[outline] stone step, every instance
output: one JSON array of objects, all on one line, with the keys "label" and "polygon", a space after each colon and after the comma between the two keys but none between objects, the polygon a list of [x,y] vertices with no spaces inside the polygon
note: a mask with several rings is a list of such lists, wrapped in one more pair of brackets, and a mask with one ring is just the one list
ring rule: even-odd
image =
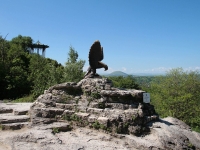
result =
[{"label": "stone step", "polygon": [[76,115],[80,118],[82,119],[86,119],[91,115],[89,113],[85,113],[79,112],[74,114]]},{"label": "stone step", "polygon": [[26,115],[18,115],[20,116],[17,115],[15,116],[11,114],[1,114],[0,117],[0,124],[4,124],[13,123],[25,122],[29,121],[30,117]]},{"label": "stone step", "polygon": [[2,124],[0,126],[2,130],[16,130],[20,129],[24,127],[27,127],[29,123],[27,122],[19,122],[21,123],[16,123]]},{"label": "stone step", "polygon": [[28,112],[32,103],[1,103],[0,106],[0,114],[9,113],[13,113],[15,115],[24,115],[28,114]]},{"label": "stone step", "polygon": [[7,108],[1,107],[0,110],[0,114],[8,113],[12,113],[13,111],[13,109],[11,108]]},{"label": "stone step", "polygon": [[71,110],[76,110],[74,109],[80,105],[74,104],[68,104],[56,103],[56,108],[64,109]]},{"label": "stone step", "polygon": [[13,113],[15,115],[28,115],[29,110],[14,110]]},{"label": "stone step", "polygon": [[58,115],[62,115],[65,110],[63,109],[58,108],[54,107],[46,108],[41,108],[37,107],[33,109],[33,113],[38,117],[49,118],[53,118],[57,116]]},{"label": "stone step", "polygon": [[98,114],[102,114],[100,113],[104,112],[104,109],[94,108],[88,108],[87,111],[87,113]]},{"label": "stone step", "polygon": [[36,128],[44,130],[52,129],[53,131],[57,130],[58,131],[70,131],[72,128],[69,123],[65,122],[53,122],[53,123],[45,125],[44,127],[44,125],[40,126],[37,126]]}]

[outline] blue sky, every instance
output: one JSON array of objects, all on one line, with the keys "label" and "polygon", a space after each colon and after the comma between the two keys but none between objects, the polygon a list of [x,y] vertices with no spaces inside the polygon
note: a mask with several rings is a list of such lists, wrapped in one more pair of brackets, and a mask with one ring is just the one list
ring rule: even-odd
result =
[{"label": "blue sky", "polygon": [[108,73],[115,71],[122,71],[130,74],[143,73],[162,73],[172,68],[182,67],[186,70],[193,70],[200,69],[200,0],[108,0],[21,0],[0,0],[1,5],[0,14],[0,35],[4,36],[8,35],[6,40],[10,40],[20,34],[23,36],[30,36],[35,42],[38,40],[42,43],[50,46],[46,51],[46,57],[52,58],[63,64],[67,61],[68,53],[71,44],[79,54],[79,59],[87,60],[83,70],[89,66],[88,59],[89,48],[95,40],[100,40],[101,44],[104,48],[104,58],[103,62],[109,66],[109,70],[105,72],[101,69],[96,72],[102,73]]}]

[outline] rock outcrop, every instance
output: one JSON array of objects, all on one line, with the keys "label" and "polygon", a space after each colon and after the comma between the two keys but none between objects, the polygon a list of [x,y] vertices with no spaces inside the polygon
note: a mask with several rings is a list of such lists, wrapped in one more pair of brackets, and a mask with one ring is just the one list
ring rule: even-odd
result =
[{"label": "rock outcrop", "polygon": [[30,115],[31,113],[31,125],[33,126],[41,124],[47,124],[55,122],[67,122],[71,124],[71,128],[84,127],[99,129],[103,130],[102,131],[114,134],[116,133],[127,134],[140,135],[147,131],[145,126],[149,121],[154,120],[158,120],[158,115],[156,114],[153,106],[149,104],[143,103],[143,95],[144,91],[138,90],[129,90],[113,88],[111,80],[106,79],[94,78],[82,79],[79,83],[65,83],[56,85],[49,88],[43,95],[39,96],[31,108]]},{"label": "rock outcrop", "polygon": [[[107,79],[89,79],[84,79],[77,83],[70,82],[56,85],[51,87],[38,97],[36,101],[32,104],[28,114],[27,107],[31,105],[21,105],[0,104],[0,123],[2,130],[0,130],[0,149],[9,150],[11,149],[16,150],[58,150],[75,150],[79,149],[86,150],[101,149],[112,150],[116,149],[121,150],[147,150],[151,149],[168,150],[174,149],[178,150],[185,149],[191,149],[200,150],[200,133],[192,131],[190,127],[183,122],[175,118],[169,117],[163,119],[159,118],[151,104],[143,103],[143,93],[146,91],[120,89],[114,88],[111,81]],[[29,127],[19,130],[15,130],[28,125],[28,119],[29,121]],[[15,121],[7,116],[17,116]],[[18,120],[22,117],[27,117],[26,120]],[[19,128],[16,128],[16,123],[19,122],[18,124]],[[11,129],[16,131],[9,131],[5,129]],[[22,106],[27,106],[23,110]]]}]

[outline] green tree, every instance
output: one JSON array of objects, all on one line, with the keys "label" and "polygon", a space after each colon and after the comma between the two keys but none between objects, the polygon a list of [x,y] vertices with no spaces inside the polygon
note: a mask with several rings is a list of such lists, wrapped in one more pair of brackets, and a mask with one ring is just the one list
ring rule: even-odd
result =
[{"label": "green tree", "polygon": [[27,38],[29,39],[29,45],[32,41],[30,37],[28,38],[21,37],[23,36],[19,36],[15,38],[8,42],[8,46],[6,46],[6,51],[4,48],[3,53],[4,53],[1,58],[1,66],[3,66],[4,74],[4,96],[2,97],[7,98],[13,98],[20,97],[23,95],[29,94],[30,89],[30,85],[28,79],[27,81],[28,75],[28,69],[29,61],[27,49],[25,45],[21,43],[26,43],[27,39]]},{"label": "green tree", "polygon": [[200,121],[200,88],[200,77],[198,72],[196,71],[191,71],[189,72],[185,71],[181,68],[171,69],[165,76],[156,77],[154,81],[152,81],[150,90],[152,102],[154,105],[157,111],[162,117],[171,116],[179,119],[185,122],[193,127],[199,127]]},{"label": "green tree", "polygon": [[73,82],[77,82],[81,80],[82,78],[83,80],[83,67],[85,63],[85,61],[83,60],[78,60],[77,62],[78,56],[78,54],[72,46],[70,46],[70,49],[68,55],[69,56],[67,62],[65,64],[65,69],[64,67],[65,72],[64,73],[64,77],[65,81],[70,82],[68,81]]},{"label": "green tree", "polygon": [[14,38],[11,40],[11,44],[15,44],[21,47],[25,52],[29,52],[30,48],[31,44],[32,46],[33,41],[31,37],[27,36],[18,35],[18,36]]},{"label": "green tree", "polygon": [[5,78],[5,77],[8,72],[8,65],[7,56],[7,52],[9,48],[9,43],[6,39],[6,36],[4,39],[1,35],[0,37],[0,99],[3,99],[5,97],[7,89],[6,91],[6,88],[7,84]]},{"label": "green tree", "polygon": [[60,64],[57,63],[57,61],[47,58],[47,59],[37,54],[31,54],[30,64],[29,67],[30,73],[29,80],[32,84],[32,94],[36,97],[43,93],[43,92],[51,86],[62,82],[63,81],[63,77],[64,67]]},{"label": "green tree", "polygon": [[122,88],[131,89],[140,89],[139,85],[137,84],[134,77],[130,75],[126,77],[120,76],[114,77],[116,76],[110,77],[108,78],[111,79],[114,85],[114,87]]},{"label": "green tree", "polygon": [[44,90],[55,84],[63,82],[64,67],[56,61],[48,58],[44,58],[39,55],[35,54],[30,54],[29,49],[32,44],[33,39],[32,41],[31,37],[23,36],[20,35],[7,42],[1,35],[0,38],[0,99],[13,99],[25,96],[23,95],[33,94],[35,97],[43,93]]}]

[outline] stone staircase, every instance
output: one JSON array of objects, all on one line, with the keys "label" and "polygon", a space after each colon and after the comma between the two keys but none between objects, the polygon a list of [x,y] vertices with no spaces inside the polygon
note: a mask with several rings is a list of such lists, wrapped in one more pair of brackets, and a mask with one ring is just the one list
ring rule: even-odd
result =
[{"label": "stone staircase", "polygon": [[155,111],[153,106],[151,104],[143,103],[143,95],[144,91],[132,89],[130,90],[123,89],[119,89],[112,87],[112,82],[107,79],[95,79],[84,79],[79,82],[80,83],[68,82],[56,85],[55,85],[44,91],[44,94],[40,95],[33,104],[30,109],[30,127],[40,127],[49,129],[58,130],[63,126],[65,126],[64,129],[68,130],[77,128],[82,127],[99,129],[107,132],[114,133],[131,134],[138,135],[146,131],[145,124],[152,120],[158,120],[158,116]]},{"label": "stone staircase", "polygon": [[33,104],[31,103],[0,103],[0,129],[3,130],[17,130],[22,128],[28,126],[30,119],[29,112],[30,106]]}]

